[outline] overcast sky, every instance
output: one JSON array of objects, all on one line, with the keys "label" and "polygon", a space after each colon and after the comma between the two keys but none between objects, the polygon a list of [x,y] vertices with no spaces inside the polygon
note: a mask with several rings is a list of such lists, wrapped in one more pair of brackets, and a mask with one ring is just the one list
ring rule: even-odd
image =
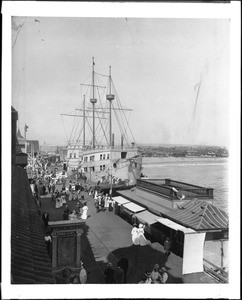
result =
[{"label": "overcast sky", "polygon": [[34,17],[14,17],[12,21],[12,69],[13,73],[12,90],[12,105],[19,113],[18,126],[23,136],[25,122],[29,127],[27,139],[38,139],[41,143],[64,145],[71,131],[71,122],[61,118],[60,114],[70,112],[81,105],[82,99],[80,83],[90,74],[92,57],[95,56],[96,72],[108,74],[108,66],[112,65],[112,76],[122,104],[133,109],[130,119],[130,124],[136,143],[181,144],[204,144],[229,146],[229,19],[219,19],[109,18],[57,18],[32,16]]}]

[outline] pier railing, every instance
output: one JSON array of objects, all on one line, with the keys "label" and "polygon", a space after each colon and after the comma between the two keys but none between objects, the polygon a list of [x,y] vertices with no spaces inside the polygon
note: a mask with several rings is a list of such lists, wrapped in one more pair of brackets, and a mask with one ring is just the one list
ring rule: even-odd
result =
[{"label": "pier railing", "polygon": [[186,199],[199,198],[208,198],[213,199],[213,189],[189,184],[169,179],[149,180],[144,179],[142,180],[137,180],[137,187],[143,189],[141,188],[146,189],[157,193],[161,195],[163,195],[172,199],[177,199],[172,190],[172,187],[174,187],[180,192],[185,194]]},{"label": "pier railing", "polygon": [[215,190],[211,188],[207,188],[195,185],[189,184],[182,182],[177,181],[169,179],[165,179],[165,185],[174,187],[181,190],[182,191],[186,191],[192,194],[197,194],[194,196],[199,197],[212,198],[213,200],[213,190]]},{"label": "pier railing", "polygon": [[170,187],[168,187],[156,184],[148,181],[138,180],[136,186],[139,188],[150,190],[159,194],[164,195],[170,198],[174,198],[172,194],[172,191]]}]

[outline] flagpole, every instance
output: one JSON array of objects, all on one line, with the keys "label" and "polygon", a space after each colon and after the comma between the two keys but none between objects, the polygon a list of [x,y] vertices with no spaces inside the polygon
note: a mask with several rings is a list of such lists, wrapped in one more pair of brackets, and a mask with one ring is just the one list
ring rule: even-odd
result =
[{"label": "flagpole", "polygon": [[25,146],[25,153],[27,153],[27,146],[26,133],[26,124],[25,124],[24,128],[24,132]]}]

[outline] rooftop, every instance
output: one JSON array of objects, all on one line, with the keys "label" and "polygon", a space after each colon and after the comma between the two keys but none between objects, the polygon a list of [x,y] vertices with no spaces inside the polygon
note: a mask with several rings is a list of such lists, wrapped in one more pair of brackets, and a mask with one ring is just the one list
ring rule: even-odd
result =
[{"label": "rooftop", "polygon": [[38,284],[42,283],[46,284],[55,282],[52,274],[51,263],[44,240],[45,233],[42,222],[41,217],[38,212],[37,204],[32,195],[27,177],[26,171],[20,167],[14,166],[12,168],[12,191],[11,226],[11,270],[12,284],[27,284],[31,283]]},{"label": "rooftop", "polygon": [[228,215],[226,212],[211,204],[205,201],[199,200],[194,200],[187,203],[183,205],[178,206],[172,211],[168,211],[161,213],[170,219],[171,219],[185,226],[193,229],[197,231],[224,230],[228,229],[229,223],[228,225],[229,220]]}]

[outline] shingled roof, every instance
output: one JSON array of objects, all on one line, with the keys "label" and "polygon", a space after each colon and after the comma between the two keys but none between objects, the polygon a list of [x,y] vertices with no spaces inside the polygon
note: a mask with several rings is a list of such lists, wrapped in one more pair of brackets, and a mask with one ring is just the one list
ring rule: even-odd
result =
[{"label": "shingled roof", "polygon": [[32,195],[28,181],[26,170],[16,166],[12,166],[12,191],[11,224],[11,272],[12,284],[39,284],[56,283],[52,274],[51,262],[47,252],[47,248],[44,241],[44,234],[45,234],[41,218],[38,212],[38,207],[36,202]]},{"label": "shingled roof", "polygon": [[222,230],[227,230],[229,221],[228,214],[224,211],[213,205],[208,202],[200,200],[192,200],[183,205],[179,205],[172,211],[168,210],[161,213],[166,217],[186,227],[192,228],[197,231]]}]

